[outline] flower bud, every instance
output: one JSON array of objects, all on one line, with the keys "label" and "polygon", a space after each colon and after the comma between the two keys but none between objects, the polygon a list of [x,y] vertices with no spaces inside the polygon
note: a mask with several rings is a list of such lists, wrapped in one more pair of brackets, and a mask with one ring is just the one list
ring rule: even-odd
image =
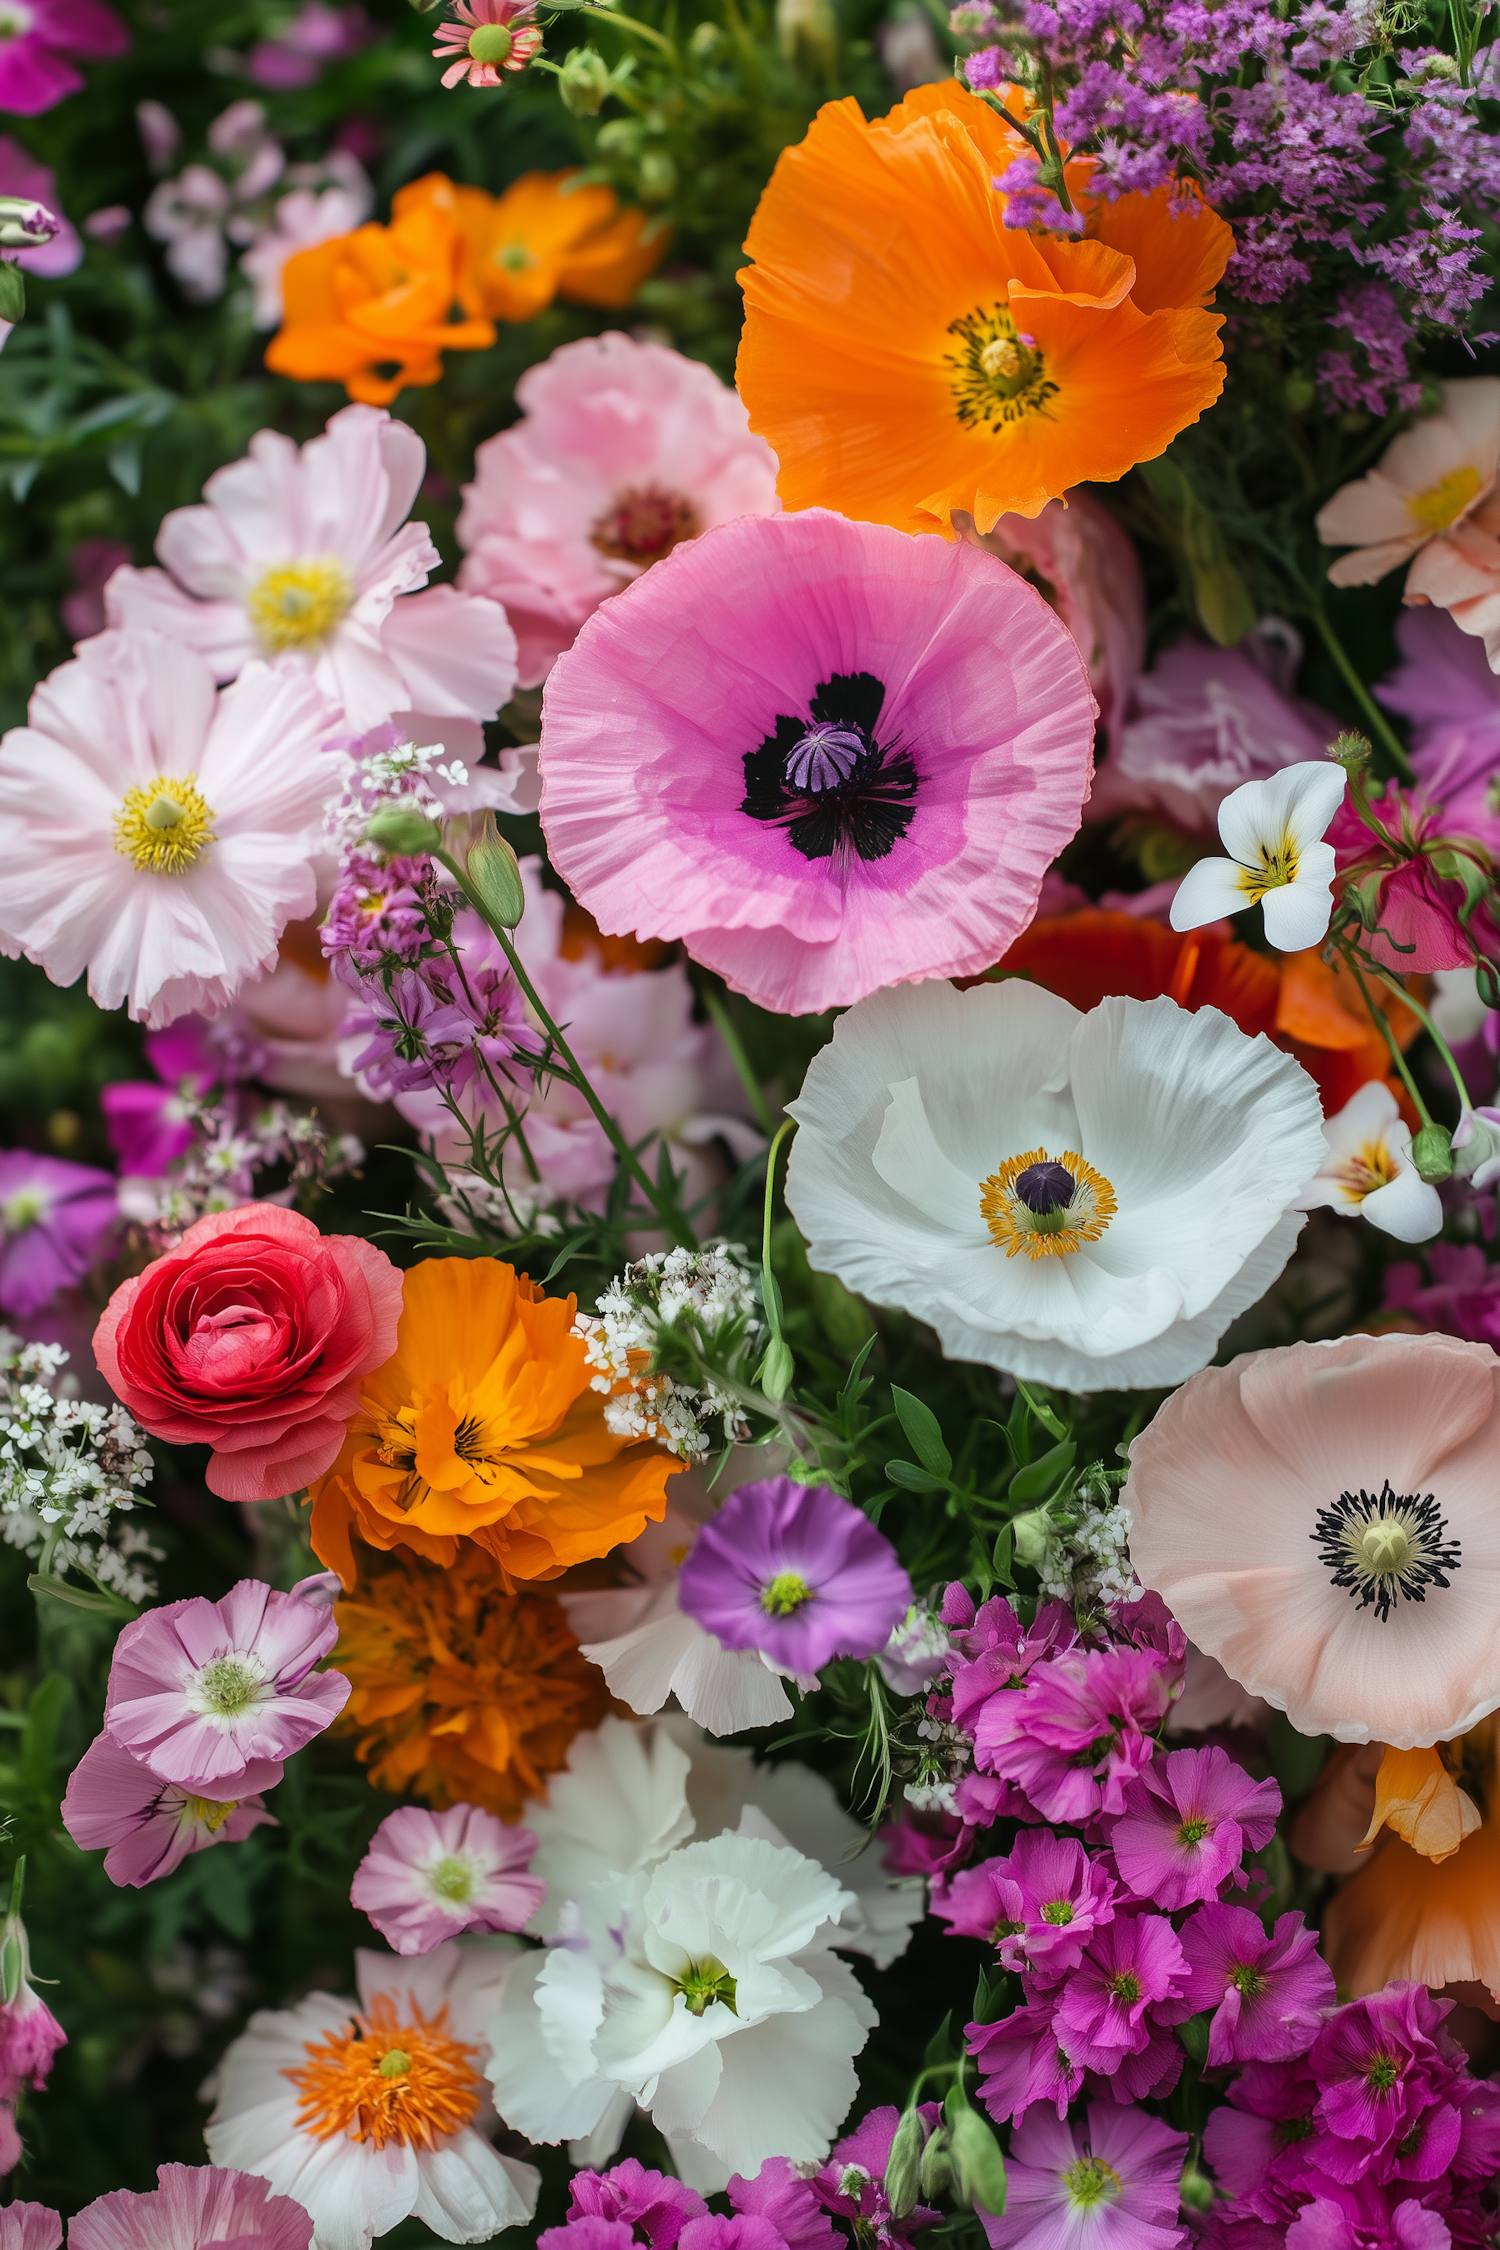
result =
[{"label": "flower bud", "polygon": [[1435,1122],[1423,1126],[1413,1138],[1411,1148],[1413,1161],[1422,1181],[1435,1185],[1451,1177],[1455,1169],[1450,1134],[1447,1128]]},{"label": "flower bud", "polygon": [[365,830],[365,839],[391,858],[432,853],[442,845],[442,832],[430,818],[413,807],[396,802],[380,807],[372,816]]},{"label": "flower bud", "polygon": [[558,91],[565,108],[573,116],[595,116],[613,89],[613,74],[604,58],[593,47],[583,46],[569,51],[559,71],[557,79]]},{"label": "flower bud", "polygon": [[1183,2172],[1179,2184],[1179,2198],[1191,2211],[1206,2212],[1211,2209],[1215,2198],[1214,2184],[1190,2162]]},{"label": "flower bud", "polygon": [[1205,2064],[1208,2051],[1210,2016],[1207,2011],[1193,2016],[1176,2026],[1176,2036],[1190,2059],[1201,2068]]},{"label": "flower bud", "polygon": [[498,831],[492,810],[478,815],[463,815],[445,822],[442,834],[442,850],[462,875],[491,923],[510,930],[522,920],[525,906],[524,888],[515,852]]},{"label": "flower bud", "polygon": [[1038,1570],[1045,1561],[1049,1548],[1055,1537],[1056,1529],[1048,1510],[1040,1506],[1012,1519],[1010,1527],[1013,1541],[1013,1553],[1016,1560]]},{"label": "flower bud", "polygon": [[8,261],[0,260],[0,320],[14,326],[24,317],[25,307],[24,281],[18,268]]},{"label": "flower bud", "polygon": [[1372,745],[1366,737],[1355,731],[1347,730],[1341,732],[1328,747],[1326,754],[1328,759],[1341,765],[1349,772],[1358,771],[1367,765],[1372,755]]},{"label": "flower bud", "polygon": [[14,249],[38,247],[53,239],[61,230],[61,221],[43,205],[30,199],[0,194],[0,248]]},{"label": "flower bud", "polygon": [[956,2184],[949,2137],[945,2129],[940,2125],[925,2142],[918,2168],[918,2189],[922,2197],[934,2201],[945,2198],[952,2192]]},{"label": "flower bud", "polygon": [[762,1361],[759,1378],[764,1395],[775,1403],[785,1397],[793,1379],[794,1361],[790,1347],[779,1337],[770,1343]]},{"label": "flower bud", "polygon": [[898,2220],[906,2217],[916,2206],[920,2171],[926,2134],[923,2120],[918,2109],[911,2107],[904,2112],[897,2126],[886,2165],[884,2185],[892,2216]]},{"label": "flower bud", "polygon": [[1004,2158],[989,2124],[967,2103],[953,2115],[949,2128],[952,2163],[957,2176],[957,2196],[966,2205],[980,2209],[993,2219],[1002,2216],[1006,2208],[1007,2180]]}]

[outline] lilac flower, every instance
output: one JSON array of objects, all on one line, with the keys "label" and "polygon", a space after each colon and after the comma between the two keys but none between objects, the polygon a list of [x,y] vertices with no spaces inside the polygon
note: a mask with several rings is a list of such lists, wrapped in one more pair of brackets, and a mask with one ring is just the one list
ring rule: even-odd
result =
[{"label": "lilac flower", "polygon": [[111,1739],[162,1781],[207,1799],[243,1798],[279,1782],[283,1761],[333,1722],[349,1696],[349,1682],[338,1672],[313,1673],[312,1666],[332,1649],[339,1630],[331,1611],[246,1578],[215,1604],[199,1596],[154,1609],[126,1626],[116,1644],[106,1699],[105,1728]]},{"label": "lilac flower", "polygon": [[1079,2065],[1112,2078],[1127,2057],[1145,2054],[1160,2026],[1178,2023],[1194,2012],[1186,1997],[1190,1973],[1181,1943],[1165,1916],[1119,1914],[1094,1934],[1078,1968],[1068,1980],[1057,2002],[1055,2020],[1059,2038]]},{"label": "lilac flower", "polygon": [[1304,2055],[1282,2063],[1249,2063],[1231,2081],[1226,2104],[1213,2110],[1205,2127],[1204,2154],[1221,2188],[1240,2203],[1248,2216],[1273,2222],[1325,2178],[1317,2159],[1325,2136],[1315,2113],[1322,2090]]},{"label": "lilac flower", "polygon": [[1256,1782],[1219,1747],[1178,1750],[1157,1758],[1125,1787],[1123,1816],[1111,1828],[1109,1842],[1122,1878],[1138,1896],[1167,1911],[1217,1897],[1223,1883],[1236,1874],[1245,1850],[1258,1850],[1270,1840],[1282,1804],[1280,1789],[1273,1780]]},{"label": "lilac flower", "polygon": [[1100,1651],[1072,1650],[1031,1670],[1020,1689],[990,1697],[974,1722],[976,1764],[985,1771],[1018,1784],[1044,1819],[1082,1825],[1101,1813],[1116,1815],[1123,1811],[1125,1784],[1153,1757],[1153,1735],[1170,1705],[1174,1671],[1179,1677],[1183,1665],[1148,1649],[1118,1647]]},{"label": "lilac flower", "polygon": [[[587,2219],[624,2225],[630,2244],[644,2242],[653,2250],[674,2250],[688,2221],[705,2215],[707,2207],[702,2197],[678,2180],[642,2167],[638,2161],[629,2158],[602,2175],[592,2171],[576,2172],[571,2181],[567,2230],[552,2230],[567,2250],[589,2250],[575,2230]],[[550,2238],[541,2236],[538,2248]]]},{"label": "lilac flower", "polygon": [[112,1174],[22,1149],[0,1151],[0,1310],[25,1318],[42,1309],[60,1289],[82,1279],[117,1220],[116,1185]]},{"label": "lilac flower", "polygon": [[432,886],[430,861],[397,858],[382,864],[374,856],[355,851],[345,862],[322,928],[322,944],[336,976],[358,988],[365,973],[414,964],[431,938],[428,916]]},{"label": "lilac flower", "polygon": [[1318,361],[1318,381],[1331,407],[1347,411],[1359,409],[1382,417],[1393,407],[1410,411],[1420,403],[1421,385],[1410,373],[1413,326],[1400,310],[1390,288],[1381,281],[1365,281],[1342,290],[1327,325],[1348,338],[1348,349],[1328,349]]},{"label": "lilac flower", "polygon": [[1095,2101],[1078,2117],[1065,2122],[1044,2113],[1031,2115],[1013,2131],[1007,2170],[1007,2202],[1003,2218],[979,2213],[991,2250],[1049,2250],[1058,2244],[1080,2239],[1114,2250],[1173,2250],[1183,2238],[1178,2226],[1179,2184],[1189,2139],[1142,2110]]},{"label": "lilac flower", "polygon": [[740,1486],[700,1533],[680,1573],[678,1596],[682,1610],[731,1649],[756,1648],[780,1668],[798,1675],[815,1674],[836,1655],[870,1656],[882,1649],[913,1600],[911,1585],[890,1544],[861,1511],[826,1487],[805,1486],[783,1476]]},{"label": "lilac flower", "polygon": [[[1355,2180],[1388,2158],[1394,2147],[1422,2124],[1426,2109],[1449,2087],[1456,2044],[1442,2026],[1454,2003],[1435,2000],[1424,1986],[1403,1980],[1343,2008],[1330,2018],[1309,2051],[1308,2063],[1323,2089],[1314,2114],[1328,2135],[1322,2154],[1326,2169],[1335,2179]],[[1454,2113],[1451,2147],[1457,2146],[1457,2117]]]},{"label": "lilac flower", "polygon": [[1316,1931],[1307,1926],[1300,1912],[1281,1915],[1269,1935],[1258,1916],[1241,1906],[1209,1903],[1190,1917],[1179,1934],[1191,1975],[1185,1992],[1195,2014],[1212,2008],[1208,2050],[1209,2066],[1283,2060],[1305,2051],[1317,2035],[1335,1995],[1333,1978],[1318,1950]]},{"label": "lilac flower", "polygon": [[[885,2176],[900,2115],[896,2107],[887,2105],[868,2111],[854,2132],[835,2143],[828,2161],[813,2178],[812,2189],[823,2210],[852,2223],[854,2239],[869,2250],[909,2250],[912,2235],[940,2222],[942,2213],[919,2204],[899,2219],[893,2215],[885,2188]],[[939,2106],[929,2103],[918,2107],[925,2135],[929,2137],[939,2121]]]},{"label": "lilac flower", "polygon": [[440,1812],[402,1805],[381,1823],[353,1878],[350,1897],[396,1952],[404,1956],[424,1954],[466,1931],[516,1931],[523,1928],[541,1904],[547,1886],[542,1878],[525,1873],[536,1847],[536,1836],[525,1827],[510,1827],[474,1805],[458,1804]]},{"label": "lilac flower", "polygon": [[1022,2118],[1034,2102],[1052,2103],[1059,2118],[1065,2117],[1070,2101],[1083,2085],[1083,2067],[1062,2045],[1052,2006],[1048,2002],[1023,2006],[992,2026],[969,2025],[966,2035],[969,2051],[980,2071],[980,2097],[997,2122]]},{"label": "lilac flower", "polygon": [[99,1098],[107,1136],[125,1176],[159,1177],[193,1145],[197,1101],[157,1081],[116,1081],[102,1087]]},{"label": "lilac flower", "polygon": [[1025,1829],[1017,1837],[1011,1853],[954,1875],[933,1898],[931,1911],[955,1933],[993,1942],[1005,1968],[1030,1972],[1035,1981],[1050,1984],[1077,1966],[1092,1934],[1113,1918],[1118,1888],[1103,1865],[1074,1840],[1058,1838],[1047,1830]]},{"label": "lilac flower", "polygon": [[369,1044],[351,1058],[351,1068],[375,1097],[386,1097],[437,1084],[456,1088],[476,1075],[473,1053],[479,1031],[475,1016],[455,998],[447,982],[410,968],[398,971],[384,988],[372,980],[365,985],[366,1002],[351,1009],[344,1026],[351,1040],[369,1035]]}]

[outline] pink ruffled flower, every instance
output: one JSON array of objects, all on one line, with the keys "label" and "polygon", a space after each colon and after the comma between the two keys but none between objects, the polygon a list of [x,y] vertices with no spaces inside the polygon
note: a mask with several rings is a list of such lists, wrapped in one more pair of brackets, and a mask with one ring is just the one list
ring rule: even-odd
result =
[{"label": "pink ruffled flower", "polygon": [[1335,1997],[1334,1979],[1318,1951],[1317,1933],[1299,1913],[1283,1914],[1269,1934],[1258,1916],[1241,1906],[1209,1903],[1188,1919],[1179,1934],[1190,1971],[1187,1993],[1194,2014],[1212,2010],[1207,2058],[1211,2067],[1283,2060],[1307,2050]]},{"label": "pink ruffled flower", "polygon": [[156,2189],[143,2192],[121,2190],[99,2197],[69,2221],[69,2250],[199,2250],[235,2243],[248,2250],[308,2250],[314,2222],[298,2201],[272,2193],[267,2179],[219,2166],[159,2165]]},{"label": "pink ruffled flower", "polygon": [[15,1999],[0,2008],[0,2102],[13,2104],[17,2094],[26,2087],[41,2091],[46,2085],[55,2053],[68,2043],[65,2031],[24,1975]]},{"label": "pink ruffled flower", "polygon": [[1049,1985],[1076,1968],[1093,1933],[1113,1918],[1118,1887],[1100,1861],[1090,1856],[1076,1840],[1056,1837],[1047,1830],[1025,1829],[1020,1832],[1010,1853],[954,1875],[933,1895],[932,1913],[947,1924],[952,1934],[978,1938],[995,1945],[1005,1968],[1029,1972],[1036,1983]]},{"label": "pink ruffled flower", "polygon": [[1030,1626],[1025,1626],[1004,1596],[993,1596],[977,1610],[966,1590],[958,1583],[948,1586],[941,1617],[950,1634],[954,1654],[951,1714],[954,1723],[972,1730],[977,1712],[1001,1689],[1019,1687],[1033,1666],[1046,1657],[1074,1646],[1078,1636],[1072,1606],[1061,1601],[1042,1604]]},{"label": "pink ruffled flower", "polygon": [[60,1289],[79,1281],[88,1271],[118,1221],[115,1179],[107,1172],[23,1149],[0,1150],[0,1310],[24,1319],[42,1309]]},{"label": "pink ruffled flower", "polygon": [[276,1824],[256,1793],[235,1801],[205,1799],[159,1779],[103,1733],[90,1746],[72,1773],[61,1809],[64,1826],[82,1850],[105,1849],[105,1874],[117,1885],[138,1888],[173,1872],[185,1857],[220,1844],[240,1842],[256,1827]]},{"label": "pink ruffled flower", "polygon": [[1184,2238],[1178,2225],[1179,2185],[1189,2140],[1143,2110],[1094,2101],[1079,2118],[1064,2121],[1045,2114],[1028,2116],[1012,2133],[1004,2216],[978,2213],[993,2250],[1056,2250],[1058,2245],[1085,2241],[1106,2250],[1173,2250]]},{"label": "pink ruffled flower", "polygon": [[433,59],[449,64],[442,74],[442,85],[450,90],[465,80],[472,88],[491,87],[502,84],[501,71],[522,71],[542,46],[542,34],[533,21],[535,0],[451,0],[455,20],[436,27]]},{"label": "pink ruffled flower", "polygon": [[1136,1895],[1167,1911],[1217,1897],[1224,1882],[1236,1873],[1246,1850],[1258,1850],[1271,1839],[1281,1807],[1281,1791],[1274,1780],[1256,1782],[1218,1746],[1197,1750],[1179,1750],[1157,1758],[1125,1787],[1123,1815],[1110,1830],[1110,1844],[1122,1877]]},{"label": "pink ruffled flower", "polygon": [[1174,1667],[1151,1649],[1119,1648],[1068,1651],[1031,1670],[1020,1689],[991,1696],[974,1721],[976,1764],[984,1771],[1016,1784],[1044,1820],[1081,1826],[1101,1814],[1117,1815],[1124,1810],[1126,1785],[1154,1756],[1154,1736],[1170,1704]]},{"label": "pink ruffled flower", "polygon": [[[1329,2138],[1321,2155],[1329,2174],[1348,2182],[1387,2165],[1398,2145],[1420,2126],[1436,2095],[1448,2089],[1458,2045],[1443,2026],[1454,2002],[1435,2000],[1423,1985],[1402,1980],[1341,2009],[1330,2018],[1308,2052],[1308,2066],[1324,2088],[1314,2113]],[[1438,2148],[1431,2176],[1438,2176],[1458,2145],[1458,2117],[1452,2109],[1446,2152]]]},{"label": "pink ruffled flower", "polygon": [[1067,1981],[1056,2003],[1055,2024],[1059,2039],[1077,2065],[1111,2078],[1127,2058],[1145,2055],[1159,2029],[1184,2020],[1193,2010],[1187,1999],[1189,1970],[1180,1941],[1164,1916],[1118,1914],[1092,1936],[1079,1967]]},{"label": "pink ruffled flower", "polygon": [[675,940],[756,1003],[785,1014],[848,1004],[890,983],[976,973],[994,963],[1033,915],[1043,871],[1074,831],[1090,781],[1094,704],[1076,645],[1038,594],[976,550],[812,510],[741,518],[683,544],[592,616],[549,678],[541,753],[543,825],[553,865],[604,931]]},{"label": "pink ruffled flower", "polygon": [[1285,2229],[1285,2250],[1449,2250],[1454,2238],[1443,2214],[1412,2195],[1396,2199],[1379,2191],[1369,2182],[1350,2187],[1325,2184],[1323,2192],[1306,2204]]},{"label": "pink ruffled flower", "polygon": [[[60,2215],[46,2206],[18,2200],[0,2209],[0,2250],[60,2250],[63,2230]],[[21,2152],[8,2111],[0,2104],[0,2177],[12,2169]],[[15,2141],[15,2155],[7,2161],[9,2140]],[[10,2128],[8,2136],[4,2128],[8,2123]]]},{"label": "pink ruffled flower", "polygon": [[[565,2230],[554,2230],[568,2250],[587,2250],[587,2240],[576,2231],[587,2220],[624,2226],[632,2245],[644,2240],[651,2250],[674,2250],[687,2223],[705,2214],[707,2207],[702,2197],[682,2182],[642,2166],[637,2160],[627,2159],[603,2174],[590,2171],[575,2172],[569,2184],[570,2202]],[[539,2237],[538,2250],[548,2237]]]},{"label": "pink ruffled flower", "polygon": [[[811,2182],[796,2171],[785,2156],[766,2159],[752,2177],[736,2175],[729,2180],[727,2194],[736,2214],[772,2228],[785,2250],[843,2250],[845,2238],[834,2229]],[[690,2228],[683,2238],[685,2250],[690,2250]]]},{"label": "pink ruffled flower", "polygon": [[112,60],[126,53],[131,45],[130,34],[118,16],[100,0],[13,0],[0,33],[0,110],[26,116],[40,114],[83,87],[85,80],[70,58],[91,61]]},{"label": "pink ruffled flower", "polygon": [[276,672],[313,679],[353,728],[373,727],[401,712],[489,720],[509,698],[515,681],[515,639],[498,604],[441,585],[418,594],[440,559],[424,524],[405,522],[425,474],[426,450],[414,431],[382,409],[353,404],[333,416],[324,434],[301,449],[274,430],[256,433],[246,457],[214,473],[205,487],[205,505],[170,511],[155,542],[164,569],[121,569],[105,591],[110,624],[148,626],[200,651],[219,680],[233,680],[251,659],[263,658]]},{"label": "pink ruffled flower", "polygon": [[331,1611],[247,1578],[215,1603],[198,1596],[154,1609],[125,1626],[116,1644],[106,1697],[105,1728],[111,1739],[158,1778],[201,1798],[240,1799],[276,1785],[285,1760],[329,1726],[348,1700],[349,1683],[342,1674],[311,1669],[333,1649],[339,1631]]},{"label": "pink ruffled flower", "polygon": [[1289,2208],[1325,2177],[1318,2162],[1323,2135],[1315,2112],[1322,2088],[1303,2056],[1282,2064],[1250,2062],[1235,2075],[1229,2087],[1226,2104],[1211,2111],[1205,2130],[1204,2155],[1223,2191],[1243,2206],[1249,2216],[1269,2221],[1285,2217]]},{"label": "pink ruffled flower", "polygon": [[740,515],[776,513],[776,460],[764,440],[752,434],[739,397],[705,366],[661,345],[610,332],[563,346],[518,379],[515,394],[523,418],[479,446],[456,531],[465,555],[457,583],[502,603],[518,638],[520,685],[537,685],[599,604],[689,538]]},{"label": "pink ruffled flower", "polygon": [[[854,2131],[835,2143],[828,2161],[816,2174],[812,2184],[818,2200],[826,2211],[853,2224],[854,2240],[878,2250],[907,2250],[913,2235],[941,2221],[942,2213],[919,2204],[898,2219],[891,2210],[885,2179],[900,2114],[893,2105],[885,2105],[868,2111]],[[936,2129],[941,2111],[936,2103],[923,2103],[918,2110],[926,2138]]]},{"label": "pink ruffled flower", "polygon": [[544,1899],[545,1880],[526,1873],[537,1842],[529,1828],[508,1826],[474,1805],[458,1804],[440,1812],[403,1805],[381,1823],[351,1882],[351,1904],[365,1913],[397,1954],[420,1955],[467,1931],[506,1932],[523,1929]]},{"label": "pink ruffled flower", "polygon": [[1053,2105],[1060,2120],[1084,2082],[1083,2066],[1063,2047],[1050,2000],[1023,2006],[997,2024],[967,2027],[968,2050],[980,2070],[980,2097],[996,2122],[1022,2118],[1032,2105],[1041,2101]]}]

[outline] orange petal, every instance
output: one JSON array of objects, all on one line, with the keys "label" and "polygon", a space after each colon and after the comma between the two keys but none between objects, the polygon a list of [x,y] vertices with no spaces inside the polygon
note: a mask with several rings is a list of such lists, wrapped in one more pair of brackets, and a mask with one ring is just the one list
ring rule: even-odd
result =
[{"label": "orange petal", "polygon": [[1387,1746],[1377,1775],[1375,1807],[1368,1830],[1356,1849],[1368,1849],[1382,1828],[1387,1826],[1416,1852],[1438,1864],[1453,1856],[1466,1838],[1481,1825],[1481,1811],[1450,1775],[1436,1747],[1402,1751]]}]

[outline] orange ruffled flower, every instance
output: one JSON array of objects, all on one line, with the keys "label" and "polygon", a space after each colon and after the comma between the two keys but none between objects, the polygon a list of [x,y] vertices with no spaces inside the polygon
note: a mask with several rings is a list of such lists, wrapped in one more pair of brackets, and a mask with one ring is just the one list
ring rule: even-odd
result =
[{"label": "orange ruffled flower", "polygon": [[505,1583],[545,1580],[632,1539],[664,1514],[666,1478],[683,1465],[649,1442],[616,1436],[605,1426],[603,1397],[591,1388],[583,1343],[571,1333],[577,1300],[552,1298],[500,1260],[427,1260],[406,1272],[396,1354],[361,1384],[360,1405],[335,1466],[310,1487],[314,1552],[350,1588],[356,1580],[352,1533],[378,1549],[405,1547],[447,1568],[471,1539],[494,1557]]},{"label": "orange ruffled flower", "polygon": [[745,247],[755,263],[740,274],[748,310],[737,375],[753,429],[769,441],[782,464],[778,488],[786,507],[828,506],[857,519],[949,534],[951,511],[964,510],[985,534],[1005,512],[1031,517],[1073,485],[1117,479],[1138,462],[1155,458],[1218,397],[1223,379],[1219,317],[1205,309],[1234,244],[1230,228],[1181,183],[1109,203],[1077,198],[1088,214],[1084,239],[1004,227],[1004,198],[991,186],[1022,146],[988,105],[951,80],[912,92],[886,119],[868,122],[852,97],[823,107],[802,143],[784,152],[756,211]]},{"label": "orange ruffled flower", "polygon": [[353,1689],[336,1731],[357,1737],[356,1757],[369,1768],[372,1783],[392,1794],[412,1792],[434,1806],[467,1801],[514,1822],[525,1798],[542,1793],[547,1775],[562,1768],[576,1733],[596,1726],[612,1707],[602,1674],[581,1655],[560,1603],[552,1596],[507,1590],[504,1574],[491,1557],[469,1544],[446,1570],[405,1556],[365,1570],[354,1595],[334,1605],[339,1631],[337,1662]]},{"label": "orange ruffled flower", "polygon": [[526,173],[497,199],[476,188],[459,187],[435,173],[397,192],[392,212],[399,216],[432,210],[450,214],[465,242],[461,297],[466,310],[510,323],[529,321],[560,296],[574,302],[610,308],[625,307],[665,254],[671,233],[637,209],[622,210],[612,189],[598,184],[571,185],[581,177],[576,170]]}]

